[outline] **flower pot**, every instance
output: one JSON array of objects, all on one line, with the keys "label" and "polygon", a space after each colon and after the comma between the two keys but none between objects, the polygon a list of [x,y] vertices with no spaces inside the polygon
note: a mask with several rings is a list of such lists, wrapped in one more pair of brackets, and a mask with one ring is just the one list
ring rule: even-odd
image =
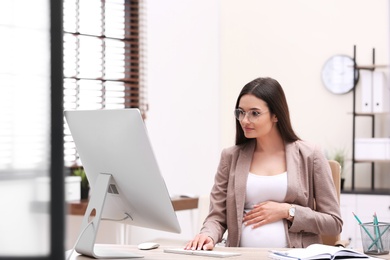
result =
[{"label": "flower pot", "polygon": [[341,181],[340,186],[341,190],[345,190],[344,189],[345,178],[341,178]]},{"label": "flower pot", "polygon": [[89,188],[85,188],[81,187],[80,198],[82,200],[88,199],[89,197],[89,192],[90,188],[88,187]]}]

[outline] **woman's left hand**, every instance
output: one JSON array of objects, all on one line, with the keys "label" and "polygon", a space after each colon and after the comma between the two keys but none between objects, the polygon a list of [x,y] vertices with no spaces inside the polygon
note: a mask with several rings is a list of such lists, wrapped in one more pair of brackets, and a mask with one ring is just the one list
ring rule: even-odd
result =
[{"label": "woman's left hand", "polygon": [[252,225],[252,228],[256,228],[263,225],[275,222],[281,219],[288,217],[288,211],[291,205],[287,203],[282,203],[271,201],[267,201],[253,206],[253,209],[248,212],[244,215],[243,221],[245,225]]}]

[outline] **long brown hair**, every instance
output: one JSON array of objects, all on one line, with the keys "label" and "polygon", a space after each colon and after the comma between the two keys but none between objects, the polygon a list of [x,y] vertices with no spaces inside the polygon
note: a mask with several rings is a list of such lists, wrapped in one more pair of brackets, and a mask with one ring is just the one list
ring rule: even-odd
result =
[{"label": "long brown hair", "polygon": [[[253,95],[267,103],[270,114],[274,114],[278,118],[277,126],[282,138],[286,142],[293,142],[301,139],[295,134],[291,124],[289,111],[288,106],[284,92],[279,82],[274,79],[266,77],[267,78],[258,78],[246,84],[241,91],[237,99],[235,108],[238,108],[240,100],[243,95],[249,94]],[[243,131],[239,121],[236,119],[236,145],[244,143],[249,141],[250,139],[246,138]]]}]

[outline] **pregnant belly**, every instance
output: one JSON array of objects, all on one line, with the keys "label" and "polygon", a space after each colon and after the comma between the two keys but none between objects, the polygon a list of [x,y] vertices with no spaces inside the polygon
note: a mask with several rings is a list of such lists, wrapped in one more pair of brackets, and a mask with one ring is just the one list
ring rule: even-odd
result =
[{"label": "pregnant belly", "polygon": [[283,219],[279,221],[262,226],[253,229],[251,225],[246,226],[242,223],[242,230],[240,244],[241,247],[268,247],[283,248],[287,247],[287,242]]}]

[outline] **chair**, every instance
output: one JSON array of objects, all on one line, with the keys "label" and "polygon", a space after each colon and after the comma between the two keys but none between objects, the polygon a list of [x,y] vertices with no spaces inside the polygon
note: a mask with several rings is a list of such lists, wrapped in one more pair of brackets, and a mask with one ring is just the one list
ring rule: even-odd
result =
[{"label": "chair", "polygon": [[[329,164],[331,169],[332,176],[336,191],[338,199],[339,205],[340,203],[340,195],[341,191],[340,187],[341,183],[341,167],[339,163],[337,161],[333,160],[329,160]],[[321,236],[322,238],[323,244],[327,245],[336,246],[341,246],[346,247],[349,243],[348,241],[344,240],[340,240],[340,234],[336,236],[327,236],[323,235]]]}]

